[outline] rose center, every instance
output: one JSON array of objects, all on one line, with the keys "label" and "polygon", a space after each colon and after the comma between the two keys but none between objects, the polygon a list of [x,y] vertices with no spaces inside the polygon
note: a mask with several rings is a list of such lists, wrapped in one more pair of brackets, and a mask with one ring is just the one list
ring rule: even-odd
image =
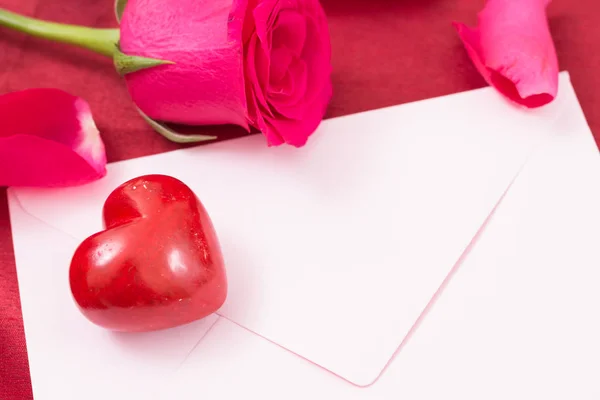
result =
[{"label": "rose center", "polygon": [[[307,27],[305,18],[293,10],[283,10],[278,15],[275,21],[272,36],[272,48],[270,56],[269,87],[269,92],[276,95],[289,95],[296,92],[298,88],[305,85],[306,77],[306,64],[301,58],[304,48],[307,36]],[[300,88],[300,92],[304,92],[304,89]]]}]

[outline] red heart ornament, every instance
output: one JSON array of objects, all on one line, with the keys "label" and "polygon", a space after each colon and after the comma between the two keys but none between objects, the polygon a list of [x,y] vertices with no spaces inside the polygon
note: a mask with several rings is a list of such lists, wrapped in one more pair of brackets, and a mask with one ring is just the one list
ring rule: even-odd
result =
[{"label": "red heart ornament", "polygon": [[164,329],[188,323],[205,317],[219,309],[225,301],[227,293],[227,281],[221,249],[211,221],[201,202],[189,187],[175,178],[162,175],[148,175],[133,179],[116,188],[105,201],[103,212],[105,230],[91,236],[82,242],[75,252],[70,265],[70,285],[72,294],[81,312],[92,322],[110,330],[134,332]]}]

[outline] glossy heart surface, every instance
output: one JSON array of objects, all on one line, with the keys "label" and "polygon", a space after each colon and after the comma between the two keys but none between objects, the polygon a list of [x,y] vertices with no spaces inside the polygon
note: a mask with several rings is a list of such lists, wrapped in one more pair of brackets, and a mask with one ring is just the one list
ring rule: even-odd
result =
[{"label": "glossy heart surface", "polygon": [[195,193],[184,183],[172,177],[161,175],[147,175],[132,179],[115,189],[105,201],[103,212],[105,230],[90,236],[79,245],[72,258],[69,274],[71,292],[80,310],[91,322],[110,330],[131,332],[150,331],[178,326],[206,317],[219,309],[227,297],[227,282],[223,258],[217,236],[207,212]]}]

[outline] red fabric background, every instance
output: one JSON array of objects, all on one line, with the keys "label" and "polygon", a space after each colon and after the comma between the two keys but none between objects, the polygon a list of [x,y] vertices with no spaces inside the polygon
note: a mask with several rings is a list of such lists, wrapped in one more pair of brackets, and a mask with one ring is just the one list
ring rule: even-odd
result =
[{"label": "red fabric background", "polygon": [[[481,87],[485,85],[468,58],[450,24],[453,19],[473,24],[485,0],[322,0],[329,16],[334,53],[334,97],[327,117],[332,117]],[[168,142],[147,128],[131,106],[125,89],[109,61],[84,51],[42,41],[0,29],[0,93],[41,86],[57,87],[83,97],[89,102],[106,144],[109,161],[116,161],[175,149],[177,145]],[[561,70],[568,70],[596,139],[600,143],[600,43],[599,5],[596,0],[554,0],[549,9],[550,26],[556,45]],[[5,192],[0,188],[0,400],[30,400],[32,396]],[[113,0],[0,0],[0,6],[32,16],[69,23],[103,27],[114,27]],[[211,129],[226,137],[236,136],[239,130],[229,128]],[[378,132],[365,132],[375,139]]]}]

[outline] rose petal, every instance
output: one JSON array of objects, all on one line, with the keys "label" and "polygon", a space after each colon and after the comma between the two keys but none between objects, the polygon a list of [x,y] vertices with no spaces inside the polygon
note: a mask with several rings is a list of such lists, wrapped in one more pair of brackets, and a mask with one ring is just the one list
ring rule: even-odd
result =
[{"label": "rose petal", "polygon": [[272,107],[276,109],[278,113],[288,118],[297,119],[302,119],[307,111],[307,106],[302,101],[307,90],[307,84],[308,80],[306,63],[301,60],[296,60],[290,67],[286,78],[289,77],[291,87],[284,87],[277,91],[268,94],[271,101]]},{"label": "rose petal", "polygon": [[270,77],[269,84],[275,84],[282,80],[288,70],[294,58],[294,57],[291,51],[284,47],[282,47],[277,49],[273,49],[271,54]]},{"label": "rose petal", "polygon": [[[246,66],[244,73],[249,86],[251,86],[253,97],[256,97],[257,103],[261,105],[266,112],[272,115],[262,88],[268,86],[268,57],[265,53],[256,35],[253,35],[248,42],[245,60]],[[253,110],[253,104],[248,104],[248,111],[249,117],[252,121],[255,110]]]},{"label": "rose petal", "polygon": [[290,50],[294,56],[299,57],[304,47],[306,40],[307,30],[306,25],[306,21],[299,13],[288,10],[283,10],[278,17],[275,26],[272,41],[273,39],[273,49],[286,48]]},{"label": "rose petal", "polygon": [[266,58],[267,63],[266,67],[267,73],[270,68],[270,60],[268,56],[271,52],[272,46],[272,27],[274,23],[275,14],[279,11],[279,2],[275,0],[267,0],[258,4],[252,13],[255,24],[256,34],[261,45],[263,53],[267,55]]},{"label": "rose petal", "polygon": [[246,17],[247,0],[189,0],[175,1],[153,0],[129,0],[120,25],[120,47],[124,54],[167,60],[174,63],[143,70],[128,74],[124,78],[134,103],[150,118],[166,122],[189,125],[211,125],[236,124],[248,130],[243,65],[243,30]]},{"label": "rose petal", "polygon": [[267,141],[268,146],[278,146],[284,143],[283,138],[272,127],[267,124],[256,103],[255,97],[250,96],[250,103],[254,103],[253,106],[257,111],[252,122],[253,125],[258,128],[265,137]]},{"label": "rose petal", "polygon": [[0,96],[0,186],[40,186],[44,187],[80,185],[100,178],[106,174],[106,156],[103,142],[93,120],[89,105],[83,100],[58,89],[30,89]]},{"label": "rose petal", "polygon": [[478,16],[478,27],[472,29],[461,23],[453,23],[470,57],[478,70],[487,82],[508,98],[527,107],[538,107],[548,103],[555,98],[558,90],[558,62],[545,11],[550,0],[489,0]]},{"label": "rose petal", "polygon": [[282,143],[286,143],[296,147],[301,147],[305,145],[308,139],[316,130],[323,118],[327,108],[328,102],[320,99],[330,99],[332,95],[332,86],[329,84],[323,87],[322,92],[318,97],[319,100],[305,108],[303,117],[298,120],[282,118],[271,118],[265,117],[266,128],[263,132],[267,138],[272,137],[279,137]]},{"label": "rose petal", "polygon": [[281,0],[263,0],[257,4],[252,13],[254,18],[256,31],[262,43],[267,46],[266,50],[270,51],[272,43],[271,38],[272,32],[277,18],[280,12],[281,8],[285,6],[289,1]]},{"label": "rose petal", "polygon": [[279,82],[275,84],[271,84],[270,89],[268,95],[271,100],[276,99],[285,99],[294,94],[295,83],[292,74],[288,71],[284,76]]},{"label": "rose petal", "polygon": [[275,84],[270,85],[269,98],[277,104],[277,101],[285,101],[285,105],[289,106],[297,104],[301,100],[305,93],[307,84],[306,63],[301,60],[295,60],[290,66],[282,80]]},{"label": "rose petal", "polygon": [[253,13],[253,11],[256,7],[260,0],[247,0],[246,5],[246,9],[245,14],[243,17],[242,44],[246,45],[251,36],[255,33],[256,29]]},{"label": "rose petal", "polygon": [[[246,53],[245,59],[248,105],[251,124],[261,130],[270,147],[285,143],[298,147],[304,146],[322,120],[332,95],[331,67],[331,45],[326,16],[319,0],[249,0],[249,9],[255,4],[256,8],[247,14],[243,35]],[[268,67],[267,87],[264,85],[264,67]],[[253,30],[249,25],[249,20],[256,24]]]}]

